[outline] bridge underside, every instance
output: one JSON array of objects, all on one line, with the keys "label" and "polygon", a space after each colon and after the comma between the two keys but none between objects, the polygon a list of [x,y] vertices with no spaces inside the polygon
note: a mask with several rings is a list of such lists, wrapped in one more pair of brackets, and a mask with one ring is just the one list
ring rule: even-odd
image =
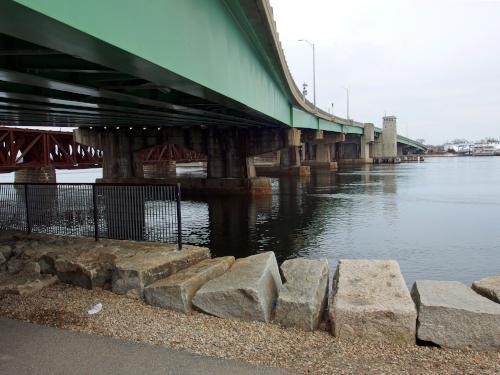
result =
[{"label": "bridge underside", "polygon": [[232,109],[199,97],[193,96],[153,82],[50,49],[21,40],[4,34],[0,34],[0,123],[5,125],[24,126],[91,127],[160,127],[169,126],[208,127],[212,126],[223,127],[231,126],[246,127],[260,126],[273,127],[279,126],[278,122],[268,118]]}]

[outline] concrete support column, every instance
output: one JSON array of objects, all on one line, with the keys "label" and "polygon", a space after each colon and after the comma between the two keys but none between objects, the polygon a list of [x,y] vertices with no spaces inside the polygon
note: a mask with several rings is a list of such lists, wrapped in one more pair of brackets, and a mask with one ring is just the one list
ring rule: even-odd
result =
[{"label": "concrete support column", "polygon": [[101,145],[103,153],[103,178],[106,180],[121,179],[140,178],[144,178],[142,147],[137,144],[137,140],[124,131],[100,132],[101,140]]},{"label": "concrete support column", "polygon": [[[29,206],[30,220],[32,226],[45,225],[50,225],[53,220],[53,215],[57,206],[57,199],[58,189],[54,184],[47,186],[33,186],[29,188],[29,199],[26,203],[25,192],[24,188],[20,187],[17,189],[18,199]],[[29,167],[31,168],[22,169],[15,171],[15,183],[37,184],[42,183],[47,184],[52,183],[56,183],[56,172],[54,167]]]},{"label": "concrete support column", "polygon": [[297,167],[300,166],[300,151],[299,146],[292,146],[285,149],[281,150],[280,151],[280,166],[283,168]]},{"label": "concrete support column", "polygon": [[337,169],[337,162],[333,160],[332,149],[332,145],[339,140],[339,136],[344,136],[341,134],[330,132],[326,132],[319,130],[305,137],[306,145],[306,160],[301,164],[309,166],[311,169],[332,171]]},{"label": "concrete support column", "polygon": [[301,165],[301,149],[303,145],[301,142],[301,130],[293,128],[288,130],[288,137],[287,141],[288,147],[282,149],[278,152],[277,165],[267,166],[261,165],[257,167],[257,174],[260,176],[282,176],[286,175],[297,176],[310,176],[310,167]]},{"label": "concrete support column", "polygon": [[257,172],[259,176],[283,176],[287,175],[294,176],[310,176],[310,167],[301,165],[301,154],[300,150],[301,146],[295,145],[286,148],[279,151],[279,165],[275,166],[261,166],[257,167]]},{"label": "concrete support column", "polygon": [[207,142],[207,153],[208,157],[207,174],[207,178],[252,178],[256,177],[254,162],[253,157],[247,155],[245,144],[241,142],[237,132],[224,136],[215,131],[210,133]]},{"label": "concrete support column", "polygon": [[364,133],[361,137],[360,152],[360,157],[361,161],[368,164],[373,162],[371,151],[372,146],[374,141],[374,125],[370,123],[366,123],[364,127]]},{"label": "concrete support column", "polygon": [[155,179],[160,178],[168,178],[176,176],[176,160],[167,160],[159,162],[144,164],[143,166],[144,178],[151,178]]},{"label": "concrete support column", "polygon": [[55,168],[51,167],[32,167],[28,168],[22,169],[15,171],[15,183],[56,183],[56,173]]},{"label": "concrete support column", "polygon": [[397,131],[396,116],[386,116],[383,118],[382,141],[382,158],[392,158],[397,156]]},{"label": "concrete support column", "polygon": [[322,142],[318,142],[314,144],[316,148],[316,159],[314,159],[318,162],[324,163],[328,163],[332,161],[332,160],[330,152],[330,145]]},{"label": "concrete support column", "polygon": [[[134,136],[134,134],[125,130],[102,131],[87,134],[96,138],[91,138],[94,142],[89,144],[99,147],[103,152],[103,179],[95,182],[113,183],[140,182],[144,179],[143,162],[143,139]],[[111,188],[103,188],[102,192],[105,209],[105,217],[107,224],[107,231],[106,236],[113,239],[144,240],[145,228],[145,203],[144,196],[132,189],[126,189],[119,192]]]},{"label": "concrete support column", "polygon": [[398,163],[402,160],[398,156],[397,131],[396,116],[385,116],[383,119],[383,124],[382,133],[380,137],[375,141],[374,149],[373,162],[378,164],[379,163]]}]

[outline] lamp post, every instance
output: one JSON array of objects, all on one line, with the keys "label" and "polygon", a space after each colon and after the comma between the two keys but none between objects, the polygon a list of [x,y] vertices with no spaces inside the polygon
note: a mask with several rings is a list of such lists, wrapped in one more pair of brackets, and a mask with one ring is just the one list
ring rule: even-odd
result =
[{"label": "lamp post", "polygon": [[343,87],[346,91],[346,106],[347,116],[347,120],[351,119],[349,117],[349,101],[350,91],[349,87]]},{"label": "lamp post", "polygon": [[311,46],[312,47],[313,67],[313,102],[316,107],[316,87],[315,68],[315,44],[305,39],[300,39],[299,41],[305,42]]}]

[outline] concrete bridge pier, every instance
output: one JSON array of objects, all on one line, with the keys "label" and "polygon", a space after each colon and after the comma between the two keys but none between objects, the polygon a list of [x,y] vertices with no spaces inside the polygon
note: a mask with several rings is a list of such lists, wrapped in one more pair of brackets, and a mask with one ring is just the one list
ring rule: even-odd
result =
[{"label": "concrete bridge pier", "polygon": [[370,123],[366,123],[364,127],[364,133],[361,137],[360,142],[360,158],[362,163],[367,164],[372,164],[373,162],[372,155],[373,151],[374,135],[374,125]]},{"label": "concrete bridge pier", "polygon": [[[85,135],[86,144],[98,147],[103,151],[103,178],[96,180],[96,183],[136,183],[144,181],[144,168],[142,150],[143,141],[139,138],[134,137],[126,131],[99,131],[85,130],[84,132],[76,133],[76,137]],[[144,240],[145,218],[145,204],[144,197],[132,188],[126,188],[118,194],[105,186],[100,189],[105,209],[106,230],[105,237],[117,239],[123,239]]]},{"label": "concrete bridge pier", "polygon": [[276,152],[276,159],[270,164],[261,164],[255,166],[257,175],[260,176],[274,177],[285,176],[300,176],[298,177],[310,176],[310,167],[308,166],[301,165],[301,146],[291,146]]},{"label": "concrete bridge pier", "polygon": [[383,119],[383,123],[382,134],[375,143],[374,148],[374,153],[373,162],[377,164],[382,163],[399,163],[401,160],[398,154],[397,131],[397,120],[395,116],[385,116]]},{"label": "concrete bridge pier", "polygon": [[[236,129],[229,129],[225,130],[211,130],[208,135],[206,146],[206,153],[208,157],[207,166],[207,179],[201,181],[192,179],[188,181],[183,180],[180,182],[190,190],[204,190],[208,194],[238,194],[261,195],[272,194],[271,183],[269,179],[257,176],[251,149],[253,145],[248,143],[252,140],[245,139],[243,134]],[[195,187],[196,181],[202,185]]]},{"label": "concrete bridge pier", "polygon": [[[267,160],[256,167],[256,172],[258,176],[270,176],[274,177],[281,176],[299,176],[301,177],[310,175],[310,167],[302,165],[301,150],[303,146],[301,142],[301,131],[297,129],[288,129],[288,146],[279,150],[275,155],[278,157],[270,161]],[[273,154],[273,153],[266,155],[266,159]]]},{"label": "concrete bridge pier", "polygon": [[[49,225],[53,222],[50,214],[53,212],[57,204],[57,198],[58,190],[55,185],[39,186],[27,186],[29,199],[26,203],[26,192],[24,187],[20,186],[16,188],[17,199],[27,205],[30,213],[30,224],[34,227]],[[28,184],[52,184],[56,183],[56,172],[54,167],[43,167],[33,167],[22,169],[15,171],[15,183]]]},{"label": "concrete bridge pier", "polygon": [[15,171],[15,183],[56,183],[56,172],[54,167],[47,167],[43,166],[41,167],[33,167],[21,169]]},{"label": "concrete bridge pier", "polygon": [[103,152],[103,182],[119,182],[123,179],[140,179],[144,178],[144,171],[142,155],[142,151],[141,138],[135,138],[125,131],[102,131],[94,133],[95,139],[93,143],[97,143]]},{"label": "concrete bridge pier", "polygon": [[176,177],[176,160],[166,160],[161,162],[151,163],[147,163],[143,164],[144,178],[148,179],[169,178]]},{"label": "concrete bridge pier", "polygon": [[300,176],[308,176],[311,174],[309,166],[302,165],[301,158],[300,146],[291,146],[287,148],[280,150],[280,167],[281,175]]},{"label": "concrete bridge pier", "polygon": [[304,138],[306,145],[305,159],[301,164],[306,165],[315,170],[330,171],[334,171],[338,169],[338,165],[332,156],[336,152],[331,150],[335,148],[335,143],[340,142],[345,139],[345,135],[340,133],[325,132],[321,130],[319,130],[312,133],[306,133]]},{"label": "concrete bridge pier", "polygon": [[345,141],[340,146],[338,150],[338,159],[339,165],[345,165],[349,166],[356,165],[371,164],[373,161],[371,156],[373,152],[373,130],[374,128],[372,124],[366,124],[364,135],[352,134],[347,135]]}]

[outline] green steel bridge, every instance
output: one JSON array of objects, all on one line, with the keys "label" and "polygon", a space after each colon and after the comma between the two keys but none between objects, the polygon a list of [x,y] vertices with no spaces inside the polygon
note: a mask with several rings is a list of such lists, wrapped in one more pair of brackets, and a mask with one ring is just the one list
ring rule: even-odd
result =
[{"label": "green steel bridge", "polygon": [[[305,100],[291,77],[279,39],[268,0],[151,0],[147,1],[125,0],[3,0],[0,5],[0,120],[3,124],[63,126],[180,126],[197,124],[201,126],[279,126],[330,131],[348,134],[363,134],[364,124],[330,115]],[[400,136],[398,142],[423,150],[424,146]]]}]

